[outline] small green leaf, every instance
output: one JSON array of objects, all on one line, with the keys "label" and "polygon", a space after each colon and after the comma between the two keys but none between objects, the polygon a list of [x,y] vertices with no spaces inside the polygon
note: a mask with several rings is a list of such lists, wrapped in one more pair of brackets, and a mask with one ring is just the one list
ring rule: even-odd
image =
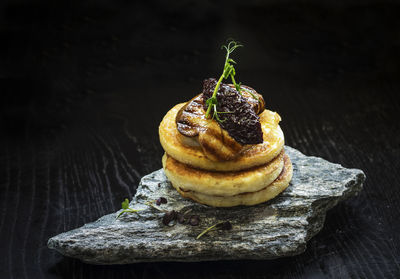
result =
[{"label": "small green leaf", "polygon": [[207,98],[206,104],[210,106],[210,105],[212,106],[217,104],[217,98],[214,96],[210,97],[208,100]]},{"label": "small green leaf", "polygon": [[128,209],[129,207],[129,200],[126,198],[122,203],[122,209]]},{"label": "small green leaf", "polygon": [[241,86],[241,82],[237,83],[234,82],[234,78],[232,76],[232,81],[233,81],[235,85],[235,89],[241,94],[241,90],[240,92]]},{"label": "small green leaf", "polygon": [[227,62],[230,63],[236,64],[236,63],[233,59],[229,58]]}]

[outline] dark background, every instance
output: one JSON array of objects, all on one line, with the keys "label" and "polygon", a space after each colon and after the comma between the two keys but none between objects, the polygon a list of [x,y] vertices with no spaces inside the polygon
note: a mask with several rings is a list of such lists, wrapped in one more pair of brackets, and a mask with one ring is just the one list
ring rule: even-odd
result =
[{"label": "dark background", "polygon": [[[0,278],[374,278],[400,278],[400,188],[400,138],[398,117],[400,80],[400,4],[393,1],[308,1],[144,1],[141,5],[128,1],[1,1],[0,9]],[[132,196],[141,177],[161,167],[162,149],[158,140],[158,125],[165,113],[176,103],[185,101],[200,92],[203,78],[219,76],[225,55],[219,48],[231,36],[246,45],[235,52],[237,79],[262,93],[270,109],[280,113],[287,144],[309,155],[319,156],[342,165],[362,169],[368,175],[363,192],[357,197],[342,203],[329,212],[323,230],[309,242],[307,251],[300,256],[266,261],[229,261],[194,263],[145,263],[122,266],[92,266],[60,255],[45,245],[49,237],[80,226],[119,209],[122,199]]]}]

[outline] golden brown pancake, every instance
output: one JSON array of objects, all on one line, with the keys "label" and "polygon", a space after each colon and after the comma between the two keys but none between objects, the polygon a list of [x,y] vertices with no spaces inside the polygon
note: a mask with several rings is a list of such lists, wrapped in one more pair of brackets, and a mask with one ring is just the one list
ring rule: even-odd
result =
[{"label": "golden brown pancake", "polygon": [[234,206],[243,205],[249,206],[265,202],[275,197],[289,186],[290,181],[292,177],[293,173],[292,165],[289,157],[284,153],[284,166],[282,171],[280,175],[273,182],[262,189],[254,192],[247,192],[228,197],[224,196],[216,196],[197,192],[184,189],[173,183],[173,185],[175,188],[183,197],[188,198],[200,203],[215,207],[230,207]]},{"label": "golden brown pancake", "polygon": [[166,175],[175,188],[180,188],[187,190],[214,196],[214,195],[227,197],[246,192],[254,192],[264,188],[275,180],[282,171],[284,165],[283,154],[283,150],[279,155],[270,162],[266,164],[249,169],[240,171],[224,172],[215,172],[193,168],[176,160],[167,154],[164,154],[162,161],[164,170]]},{"label": "golden brown pancake", "polygon": [[[214,171],[235,171],[248,169],[257,166],[264,165],[276,157],[282,150],[284,143],[284,134],[279,126],[280,116],[276,113],[265,109],[259,116],[263,132],[264,143],[252,145],[245,149],[239,156],[232,160],[222,161],[216,161],[210,160],[200,147],[196,145],[192,138],[186,138],[186,142],[191,144],[183,144],[185,140],[182,140],[182,136],[177,129],[175,119],[178,112],[185,103],[181,103],[172,108],[165,116],[160,124],[159,129],[160,142],[166,153],[180,162],[200,169]],[[208,118],[206,121],[215,121]]]}]

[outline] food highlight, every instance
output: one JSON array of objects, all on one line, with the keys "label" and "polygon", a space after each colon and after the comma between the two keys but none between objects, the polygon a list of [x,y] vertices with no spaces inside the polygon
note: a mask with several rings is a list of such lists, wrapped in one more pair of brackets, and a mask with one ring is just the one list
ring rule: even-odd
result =
[{"label": "food highlight", "polygon": [[[162,159],[164,172],[172,185],[184,198],[188,198],[200,203],[215,207],[229,207],[241,205],[255,205],[272,199],[288,187],[293,173],[290,159],[284,150],[284,135],[279,125],[281,118],[278,113],[265,109],[266,105],[263,96],[250,87],[236,82],[235,78],[236,72],[234,66],[236,62],[230,57],[234,50],[243,46],[234,41],[230,41],[227,45],[222,47],[226,52],[224,68],[219,79],[211,78],[203,80],[203,91],[188,102],[178,104],[168,111],[161,122],[159,128],[160,141],[165,153]],[[222,83],[227,79],[231,80],[231,84]]]}]

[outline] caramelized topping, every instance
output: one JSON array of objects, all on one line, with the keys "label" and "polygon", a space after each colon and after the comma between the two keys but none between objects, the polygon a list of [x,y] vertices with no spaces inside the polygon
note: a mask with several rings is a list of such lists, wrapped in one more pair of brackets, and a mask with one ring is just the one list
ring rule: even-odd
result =
[{"label": "caramelized topping", "polygon": [[[255,113],[258,114],[262,113],[265,109],[265,102],[262,96],[263,95],[258,94],[254,89],[250,87],[245,85],[241,85],[241,94],[251,106],[252,106]],[[230,84],[228,85],[232,88],[234,88],[234,86]]]},{"label": "caramelized topping", "polygon": [[[259,111],[264,109],[264,100],[260,101],[261,104],[256,105],[249,103],[247,99],[253,99],[252,97],[247,98],[246,90],[242,90],[244,96],[243,96],[231,86],[226,84],[221,83],[216,96],[218,102],[216,107],[219,114],[220,120],[219,125],[228,132],[229,135],[241,144],[257,144],[263,142],[263,136],[258,115]],[[216,79],[211,78],[203,81],[203,96],[204,108],[207,109],[205,102],[207,99],[211,97],[217,84]],[[257,93],[256,97],[262,99]],[[249,95],[252,95],[248,92]]]}]

